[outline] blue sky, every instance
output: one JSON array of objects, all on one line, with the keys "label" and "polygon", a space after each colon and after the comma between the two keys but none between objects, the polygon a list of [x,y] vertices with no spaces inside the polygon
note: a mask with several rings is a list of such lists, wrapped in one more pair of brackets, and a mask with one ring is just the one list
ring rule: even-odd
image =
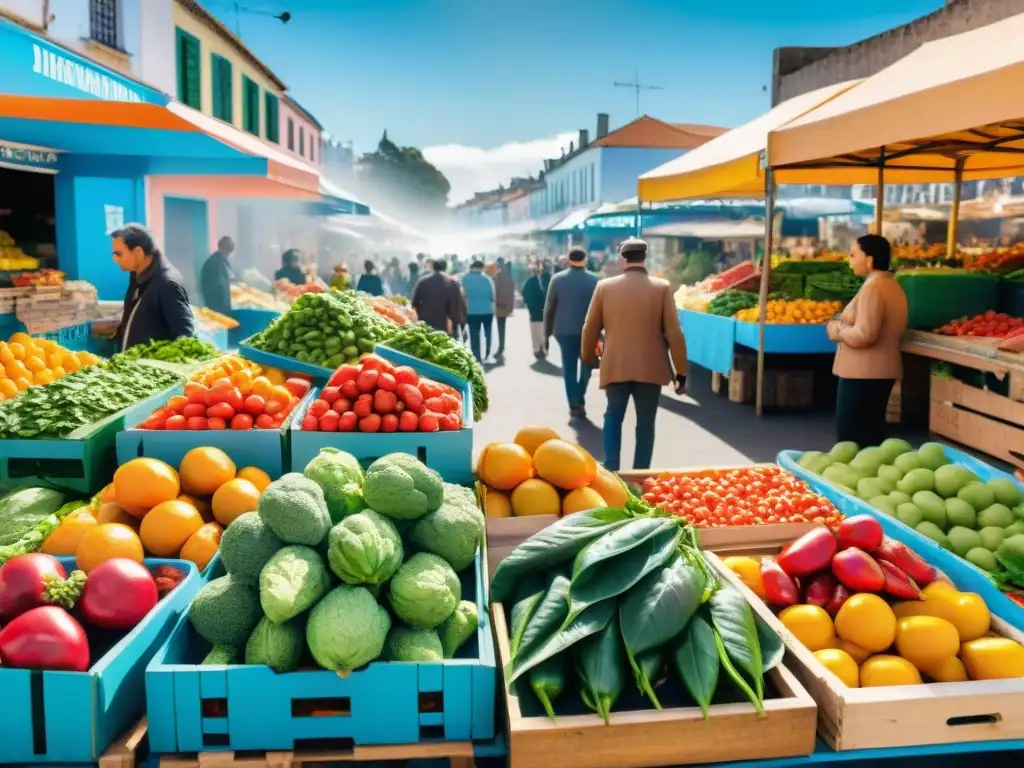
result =
[{"label": "blue sky", "polygon": [[[635,118],[634,92],[611,87],[614,81],[630,81],[638,71],[641,81],[665,88],[642,96],[641,110],[665,120],[735,126],[768,109],[773,48],[785,45],[845,45],[940,8],[943,0],[859,0],[853,4],[828,0],[722,0],[714,3],[691,0],[295,0],[241,0],[242,8],[292,13],[290,24],[243,11],[240,20],[243,41],[287,83],[291,93],[339,139],[354,141],[357,152],[371,150],[385,127],[397,142],[431,149],[438,162],[480,167],[500,157],[503,146],[513,142],[514,161],[523,164],[532,153],[543,157],[569,133],[585,127],[593,133],[597,112],[610,112],[612,127]],[[231,0],[206,0],[207,7],[234,29],[236,20]]]}]

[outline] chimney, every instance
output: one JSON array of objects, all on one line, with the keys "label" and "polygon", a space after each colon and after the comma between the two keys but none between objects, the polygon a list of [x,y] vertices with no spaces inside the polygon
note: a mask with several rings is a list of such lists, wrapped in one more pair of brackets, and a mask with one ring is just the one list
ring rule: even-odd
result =
[{"label": "chimney", "polygon": [[578,133],[578,137],[579,147],[583,149],[587,147],[589,143],[589,134],[588,130],[584,129],[580,129]]},{"label": "chimney", "polygon": [[574,142],[570,142],[569,146],[568,153],[571,157],[575,150],[575,146]]},{"label": "chimney", "polygon": [[597,118],[597,132],[596,139],[602,139],[608,135],[609,127],[609,115],[606,113],[598,113]]}]

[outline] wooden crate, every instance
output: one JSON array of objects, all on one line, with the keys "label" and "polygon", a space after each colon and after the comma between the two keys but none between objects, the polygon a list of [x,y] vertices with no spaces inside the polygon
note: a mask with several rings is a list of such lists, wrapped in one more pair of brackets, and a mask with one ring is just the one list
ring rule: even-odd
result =
[{"label": "wooden crate", "polygon": [[148,748],[147,739],[147,721],[144,716],[139,722],[129,728],[116,739],[100,757],[98,762],[99,768],[135,768],[142,763]]},{"label": "wooden crate", "polygon": [[[785,662],[818,703],[818,734],[832,749],[840,751],[1018,739],[1024,738],[1024,679],[929,684],[870,688],[848,688],[823,666],[803,644],[783,626],[772,610],[740,581],[715,554],[708,552],[707,557],[724,579],[743,592],[757,614],[782,638],[786,648]],[[1024,634],[993,615],[992,628],[994,632],[1024,643]],[[747,554],[775,555],[781,546],[774,536],[759,547],[752,542]]]},{"label": "wooden crate", "polygon": [[[816,705],[792,673],[782,664],[768,673],[768,678],[781,697],[764,701],[765,712],[758,715],[749,703],[711,705],[708,721],[697,707],[654,709],[613,713],[608,726],[595,714],[559,716],[555,721],[545,716],[524,716],[517,694],[506,684],[502,686],[506,703],[509,764],[519,768],[642,768],[670,765],[697,764],[739,760],[805,756],[813,752]],[[492,604],[492,617],[500,663],[503,668],[510,660],[508,625],[503,604]]]},{"label": "wooden crate", "polygon": [[1024,404],[998,394],[970,386],[962,382],[932,375],[930,391],[929,427],[932,432],[985,453],[1007,463],[1019,465],[1024,457]]},{"label": "wooden crate", "polygon": [[446,759],[452,768],[471,768],[475,765],[473,744],[469,742],[455,743],[446,742],[438,743],[423,742],[415,744],[343,748],[332,750],[272,752],[203,752],[192,755],[162,754],[159,760],[160,768],[298,768],[303,765],[342,763],[357,763]]}]

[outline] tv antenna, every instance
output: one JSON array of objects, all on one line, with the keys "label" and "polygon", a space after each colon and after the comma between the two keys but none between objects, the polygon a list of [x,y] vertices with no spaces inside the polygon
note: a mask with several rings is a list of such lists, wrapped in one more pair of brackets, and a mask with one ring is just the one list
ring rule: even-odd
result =
[{"label": "tv antenna", "polygon": [[233,8],[235,16],[236,36],[241,38],[241,17],[243,14],[265,16],[277,19],[284,24],[288,24],[292,18],[292,14],[287,11],[276,13],[262,9],[256,9],[244,6],[236,0],[232,0],[231,4]]},{"label": "tv antenna", "polygon": [[633,89],[635,93],[636,109],[637,118],[641,116],[640,100],[641,91],[665,90],[662,86],[645,84],[641,83],[637,72],[632,82],[614,82],[613,86],[619,88],[628,88]]}]

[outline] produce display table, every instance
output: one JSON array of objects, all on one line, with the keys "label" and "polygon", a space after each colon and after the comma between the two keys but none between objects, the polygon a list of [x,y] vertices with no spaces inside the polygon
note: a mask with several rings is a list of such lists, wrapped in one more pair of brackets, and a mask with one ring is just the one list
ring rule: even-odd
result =
[{"label": "produce display table", "polygon": [[249,308],[240,308],[231,310],[230,316],[240,324],[229,332],[229,342],[232,347],[236,346],[243,340],[266,329],[270,323],[283,313],[273,310]]},{"label": "produce display table", "polygon": [[249,344],[249,338],[245,337],[237,346],[240,354],[247,359],[266,367],[278,368],[282,370],[309,376],[315,383],[325,383],[333,371],[332,369],[300,361],[296,359],[257,349]]},{"label": "produce display table", "polygon": [[[835,352],[836,344],[827,337],[825,325],[775,324],[766,324],[764,353],[769,354],[830,354]],[[735,343],[754,350],[760,350],[759,323],[736,321]]]},{"label": "produce display table", "polygon": [[728,376],[733,366],[734,346],[736,339],[736,323],[734,319],[691,310],[679,309],[678,314],[686,340],[688,360],[711,371]]}]

